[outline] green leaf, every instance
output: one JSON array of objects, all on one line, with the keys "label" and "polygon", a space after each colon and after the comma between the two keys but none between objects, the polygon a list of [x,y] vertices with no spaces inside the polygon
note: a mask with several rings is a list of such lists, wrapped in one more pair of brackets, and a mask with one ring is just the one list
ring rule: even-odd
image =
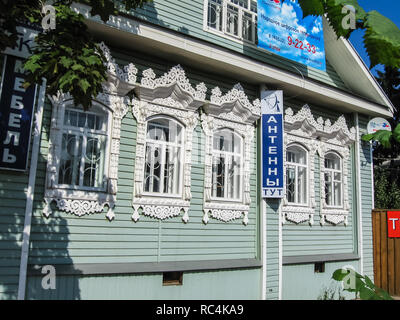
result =
[{"label": "green leaf", "polygon": [[364,44],[371,61],[371,69],[378,64],[385,64],[383,65],[399,68],[400,66],[400,30],[393,22],[376,11],[367,12],[365,24],[366,30],[364,37]]},{"label": "green leaf", "polygon": [[400,142],[400,124],[398,124],[393,131],[393,137],[396,141]]},{"label": "green leaf", "polygon": [[90,86],[90,83],[85,79],[80,79],[78,83],[80,87],[81,87],[84,92],[85,94],[87,90]]},{"label": "green leaf", "polygon": [[299,0],[299,3],[302,9],[304,18],[310,15],[318,16],[322,16],[323,15],[325,11],[324,6],[325,1],[323,0]]},{"label": "green leaf", "polygon": [[362,138],[363,141],[369,141],[373,140],[377,141],[382,144],[383,147],[386,148],[390,148],[391,146],[390,140],[392,136],[393,135],[391,131],[383,130],[378,130],[377,132],[370,134],[363,135]]},{"label": "green leaf", "polygon": [[349,270],[343,269],[339,269],[335,271],[334,272],[332,276],[332,280],[333,279],[337,281],[343,281],[343,280],[350,272]]},{"label": "green leaf", "polygon": [[359,289],[360,295],[360,299],[365,300],[372,300],[376,295],[374,291],[366,287],[360,287],[360,291]]},{"label": "green leaf", "polygon": [[[366,14],[362,7],[359,5],[357,0],[326,0],[326,7],[325,5],[328,20],[333,29],[338,37],[342,36],[348,38],[355,29],[348,28],[344,28],[343,22],[345,22],[348,18],[350,13],[349,6],[353,7],[355,11],[355,21],[363,20]],[[342,9],[346,6],[345,10]]]}]

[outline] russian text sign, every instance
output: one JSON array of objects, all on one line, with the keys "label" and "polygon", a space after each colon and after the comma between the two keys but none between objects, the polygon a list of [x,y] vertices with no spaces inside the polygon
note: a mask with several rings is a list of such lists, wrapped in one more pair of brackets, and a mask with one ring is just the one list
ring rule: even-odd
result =
[{"label": "russian text sign", "polygon": [[388,213],[387,211],[388,227],[388,237],[391,238],[400,238],[400,212],[398,211],[389,211]]},{"label": "russian text sign", "polygon": [[282,0],[258,0],[258,46],[279,55],[302,64],[322,70],[326,70],[325,50],[323,32],[322,17],[318,16],[308,16],[303,19],[303,14],[300,6],[297,0],[287,0],[282,3]]},{"label": "russian text sign", "polygon": [[25,76],[22,69],[23,60],[12,56],[6,56],[2,82],[0,101],[0,168],[14,170],[26,171],[29,150],[32,122],[35,100],[36,86],[33,85],[26,89],[22,86]]},{"label": "russian text sign", "polygon": [[262,120],[262,197],[265,198],[284,198],[284,177],[283,173],[284,167],[283,123],[283,91],[262,91],[261,96]]}]

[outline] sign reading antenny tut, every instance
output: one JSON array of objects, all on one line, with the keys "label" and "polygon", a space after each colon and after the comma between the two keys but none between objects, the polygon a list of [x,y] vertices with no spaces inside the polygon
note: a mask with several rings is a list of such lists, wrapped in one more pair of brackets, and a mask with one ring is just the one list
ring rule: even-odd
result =
[{"label": "sign reading antenny tut", "polygon": [[14,56],[6,55],[2,79],[0,102],[0,169],[19,170],[24,171],[27,167],[27,163],[30,141],[33,112],[35,100],[36,86],[33,85],[26,89],[23,86],[25,76],[22,68],[23,60]]},{"label": "sign reading antenny tut", "polygon": [[321,16],[308,16],[304,18],[302,10],[297,0],[287,0],[283,2],[280,0],[258,0],[258,15],[257,19],[258,23],[258,46],[279,55],[302,64],[322,70],[326,70],[325,50],[324,45],[322,18]]},{"label": "sign reading antenny tut", "polygon": [[261,91],[262,123],[262,177],[263,181],[262,186],[262,198],[284,198],[284,176],[283,172],[284,168],[283,122],[283,91]]}]

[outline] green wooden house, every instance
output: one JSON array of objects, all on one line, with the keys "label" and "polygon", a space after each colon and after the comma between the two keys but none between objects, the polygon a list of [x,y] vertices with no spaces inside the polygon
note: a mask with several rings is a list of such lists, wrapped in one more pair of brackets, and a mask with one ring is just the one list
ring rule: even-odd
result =
[{"label": "green wooden house", "polygon": [[[373,187],[370,145],[359,140],[372,117],[391,117],[392,105],[348,41],[338,38],[324,21],[324,32],[327,69],[323,71],[302,65],[256,47],[257,2],[252,0],[155,0],[142,8],[113,17],[106,23],[89,14],[89,7],[77,3],[74,8],[86,17],[90,29],[99,41],[108,60],[108,81],[88,112],[75,105],[69,95],[48,96],[38,88],[27,171],[0,170],[0,298],[5,299],[267,299],[316,299],[330,286],[333,271],[343,266],[351,266],[360,273],[373,277],[372,229]],[[260,91],[266,89],[283,90],[286,193],[282,200],[261,198],[261,112]],[[224,17],[230,9],[237,17],[238,28],[231,29],[222,19],[218,24],[209,22],[213,9]],[[132,89],[135,94],[132,99],[125,96]]]}]

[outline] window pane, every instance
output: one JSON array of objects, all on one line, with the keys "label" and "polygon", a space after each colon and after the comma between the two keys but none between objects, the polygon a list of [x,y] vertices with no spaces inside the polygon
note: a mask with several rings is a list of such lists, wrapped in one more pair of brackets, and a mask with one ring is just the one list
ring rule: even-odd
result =
[{"label": "window pane", "polygon": [[253,0],[251,0],[251,11],[257,14],[257,1]]},{"label": "window pane", "polygon": [[253,32],[254,30],[252,20],[252,16],[250,13],[244,12],[243,11],[242,22],[242,35],[244,39],[249,41],[253,41]]},{"label": "window pane", "polygon": [[236,153],[241,153],[241,140],[233,131],[229,130],[222,130],[214,134],[213,139],[213,146],[214,150],[229,152]]},{"label": "window pane", "polygon": [[325,156],[325,168],[329,169],[340,170],[340,160],[338,156],[331,154],[329,154]]},{"label": "window pane", "polygon": [[235,7],[228,5],[227,8],[227,27],[226,25],[227,30],[226,31],[231,34],[237,36],[238,36],[238,9]]},{"label": "window pane", "polygon": [[62,142],[60,160],[59,172],[58,183],[61,184],[75,185],[79,185],[80,170],[82,154],[82,147],[83,137],[69,134],[63,134],[62,138]]},{"label": "window pane", "polygon": [[240,199],[240,189],[241,167],[241,162],[240,164],[241,158],[239,157],[231,156],[228,165],[228,171],[227,176],[228,180],[227,184],[228,192],[227,198],[232,199]]},{"label": "window pane", "polygon": [[299,167],[298,170],[298,188],[297,186],[298,203],[304,204],[307,203],[307,168],[303,167]]},{"label": "window pane", "polygon": [[160,148],[155,145],[147,144],[146,148],[145,171],[145,178],[144,182],[145,186],[144,188],[146,192],[160,192],[159,187],[160,189],[161,162],[160,159],[161,155]]},{"label": "window pane", "polygon": [[181,166],[180,161],[181,147],[167,147],[165,152],[164,175],[164,184],[163,191],[164,193],[175,194],[179,193],[180,169]]},{"label": "window pane", "polygon": [[333,205],[332,196],[332,187],[331,174],[329,173],[325,173],[325,200],[327,205]]},{"label": "window pane", "polygon": [[248,1],[246,0],[230,0],[230,2],[231,2],[242,7],[247,9],[248,7]]},{"label": "window pane", "polygon": [[222,31],[222,24],[223,20],[222,16],[223,12],[221,2],[221,0],[209,0],[208,7],[208,20],[207,22],[209,27],[213,28],[219,31]]},{"label": "window pane", "polygon": [[293,203],[296,201],[295,198],[295,180],[296,182],[295,175],[295,168],[291,167],[287,167],[286,174],[286,181],[287,197],[287,201],[291,203]]},{"label": "window pane", "polygon": [[301,148],[300,147],[292,146],[287,149],[287,162],[295,163],[300,164],[306,165],[307,163],[307,152]]},{"label": "window pane", "polygon": [[342,202],[341,197],[342,199],[341,183],[335,182],[334,185],[334,205],[337,206],[341,206]]},{"label": "window pane", "polygon": [[213,158],[212,175],[212,196],[215,197],[220,197],[220,198],[224,197],[225,189],[225,160],[222,154],[219,156],[214,156]]},{"label": "window pane", "polygon": [[103,181],[105,181],[104,172],[104,166],[105,150],[106,144],[104,138],[87,138],[85,158],[84,174],[83,181],[83,186],[94,187],[103,187]]},{"label": "window pane", "polygon": [[147,139],[148,139],[166,142],[182,143],[182,126],[176,122],[169,119],[159,118],[161,119],[155,119],[148,122],[147,133]]}]

